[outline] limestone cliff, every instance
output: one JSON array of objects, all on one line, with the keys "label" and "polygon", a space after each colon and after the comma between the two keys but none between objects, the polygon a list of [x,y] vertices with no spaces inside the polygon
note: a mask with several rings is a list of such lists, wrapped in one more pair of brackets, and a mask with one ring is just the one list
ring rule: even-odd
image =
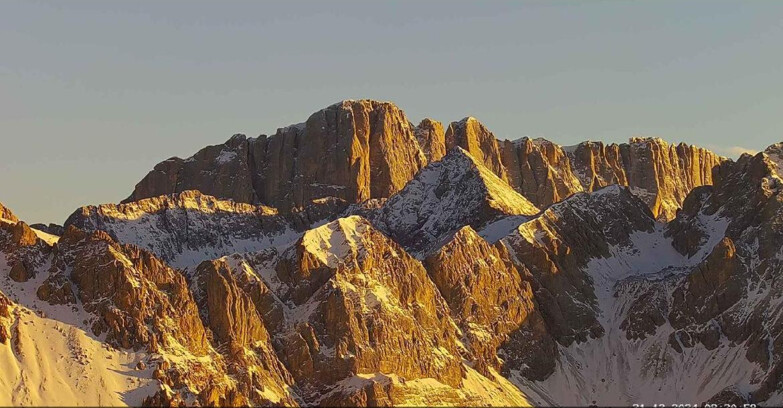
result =
[{"label": "limestone cliff", "polygon": [[222,145],[206,147],[187,160],[173,158],[159,164],[140,182],[126,202],[189,190],[197,190],[215,197],[249,203],[261,203],[286,210],[304,205],[315,198],[336,197],[352,202],[358,202],[373,198],[385,198],[402,188],[428,160],[420,148],[413,128],[403,112],[392,103],[366,100],[340,102],[314,113],[304,123],[279,129],[274,135],[252,138],[236,135]]},{"label": "limestone cliff", "polygon": [[581,191],[594,191],[607,185],[616,184],[627,186],[646,203],[656,217],[661,220],[671,220],[689,192],[695,187],[712,184],[711,169],[726,159],[702,148],[685,144],[671,145],[659,138],[631,138],[629,143],[615,144],[605,144],[601,142],[583,142],[577,145],[564,148],[542,139],[531,140],[524,138],[516,141],[503,143],[503,159],[510,175],[511,185],[539,206],[544,206],[561,200],[571,194]]},{"label": "limestone cliff", "polygon": [[629,143],[609,144],[587,141],[574,146],[563,147],[544,139],[501,141],[480,121],[472,117],[450,123],[444,132],[442,123],[426,118],[414,127],[402,111],[392,103],[369,100],[347,100],[322,109],[312,115],[303,123],[278,129],[274,135],[254,138],[236,135],[221,145],[206,147],[187,159],[173,158],[160,163],[140,181],[126,202],[193,190],[222,199],[232,199],[238,202],[269,205],[285,212],[325,197],[335,197],[351,203],[388,198],[403,188],[426,164],[440,160],[457,145],[541,209],[579,191],[593,191],[610,184],[626,185],[644,201],[659,220],[671,220],[692,188],[712,183],[711,169],[725,159],[705,149],[685,144],[671,145],[657,138],[631,138]]}]

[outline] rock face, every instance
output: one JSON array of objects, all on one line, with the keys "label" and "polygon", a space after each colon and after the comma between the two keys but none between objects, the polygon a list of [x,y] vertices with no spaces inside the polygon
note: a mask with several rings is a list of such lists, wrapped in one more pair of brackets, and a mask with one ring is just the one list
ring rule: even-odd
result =
[{"label": "rock face", "polygon": [[425,118],[415,128],[401,110],[391,103],[368,100],[340,102],[314,113],[306,122],[279,129],[274,135],[252,138],[236,135],[222,145],[209,146],[187,159],[172,158],[158,164],[137,186],[126,202],[193,190],[222,199],[231,199],[239,202],[272,206],[283,212],[306,205],[316,199],[335,197],[351,203],[388,198],[403,188],[426,164],[440,160],[454,147],[461,147],[480,163],[541,209],[578,192],[596,190],[607,185],[618,184],[627,186],[644,201],[659,220],[666,221],[673,219],[686,196],[694,187],[712,184],[711,169],[725,159],[705,149],[684,144],[671,145],[657,138],[631,138],[629,143],[617,144],[586,142],[565,148],[546,140],[524,138],[513,141],[498,141],[491,131],[475,118],[470,117],[451,123],[445,131],[441,122]]},{"label": "rock face", "polygon": [[[760,383],[754,390],[740,396],[750,401],[765,401],[771,404],[780,403],[781,355],[783,351],[783,327],[776,321],[781,309],[780,297],[782,288],[774,277],[783,267],[780,255],[780,247],[783,240],[783,200],[781,196],[783,160],[779,143],[754,156],[744,155],[735,163],[729,162],[715,168],[713,175],[714,185],[696,194],[688,207],[669,226],[669,231],[678,250],[685,254],[706,254],[673,289],[668,319],[675,331],[670,335],[670,343],[674,349],[684,353],[690,348],[702,346],[711,350],[721,346],[725,339],[738,346],[748,361],[758,364],[763,369],[756,373]],[[727,392],[714,397],[721,399]]]},{"label": "rock face", "polygon": [[[247,317],[227,293],[238,293],[237,289],[227,292],[213,280],[212,293],[217,291],[221,306],[202,308],[207,326],[202,323],[199,308],[183,275],[170,267],[150,253],[131,245],[117,243],[103,231],[85,232],[71,225],[53,248],[33,234],[13,233],[29,227],[20,222],[13,225],[3,223],[0,232],[0,265],[24,263],[29,276],[23,280],[29,293],[3,280],[3,290],[11,290],[29,306],[53,311],[71,325],[69,329],[99,338],[109,347],[135,350],[142,358],[136,366],[145,367],[150,364],[155,368],[149,381],[156,380],[163,389],[146,402],[168,404],[189,399],[205,405],[295,404],[296,400],[287,387],[292,381],[284,366],[278,360],[264,331],[245,330],[245,326],[233,323]],[[219,316],[231,319],[231,332],[248,333],[236,348],[226,348],[224,326],[215,323]],[[91,350],[78,351],[78,345],[68,340],[73,353],[90,355]],[[12,275],[17,268],[13,266],[8,273]],[[230,381],[225,380],[227,374],[232,376]]]},{"label": "rock face", "polygon": [[496,138],[486,127],[475,118],[471,117],[467,117],[460,121],[451,123],[447,129],[445,137],[447,150],[451,150],[458,146],[462,148],[475,158],[487,168],[497,175],[502,180],[508,182],[508,175],[505,167],[502,162],[501,152]]},{"label": "rock face", "polygon": [[549,329],[553,337],[566,347],[575,341],[583,342],[603,336],[605,329],[598,320],[599,309],[596,296],[595,279],[584,271],[584,267],[591,259],[611,256],[611,247],[631,247],[631,238],[634,233],[651,231],[654,226],[654,219],[643,203],[625,188],[617,186],[611,186],[590,194],[580,193],[550,207],[537,217],[521,225],[502,241],[518,262],[527,268],[532,276],[532,285],[542,311],[546,315]]},{"label": "rock face", "polygon": [[[281,129],[274,136],[251,139],[239,136],[187,159],[163,162],[138,185],[135,194],[155,196],[121,204],[82,207],[64,225],[30,227],[1,206],[0,244],[0,405],[49,405],[85,403],[161,406],[381,406],[477,405],[616,406],[691,403],[783,405],[783,243],[783,142],[733,162],[688,145],[671,146],[657,139],[633,139],[627,144],[584,143],[566,148],[542,139],[498,142],[489,130],[472,117],[444,128],[429,118],[414,127],[393,104],[370,101],[346,101],[317,112],[304,124]],[[217,197],[187,188],[210,189]]]},{"label": "rock face", "polygon": [[216,258],[236,252],[253,251],[293,241],[312,225],[335,217],[347,209],[347,203],[337,199],[323,199],[314,201],[307,206],[281,215],[276,208],[232,202],[205,195],[197,191],[186,191],[181,193],[141,200],[136,202],[116,205],[112,204],[82,207],[69,217],[64,225],[92,231],[97,230],[104,231],[119,241],[129,243],[148,249],[164,260],[178,267],[192,267],[205,260]]},{"label": "rock face", "polygon": [[[338,220],[307,232],[298,243],[285,253],[275,268],[276,275],[282,286],[277,294],[283,303],[292,302],[303,315],[286,337],[289,346],[298,342],[305,347],[286,357],[289,362],[305,359],[311,361],[292,373],[300,380],[315,386],[336,382],[355,373],[393,372],[409,379],[429,377],[452,386],[458,386],[463,375],[456,342],[456,329],[449,319],[446,305],[420,263],[405,253],[399,246],[377,231],[365,220],[355,216]],[[411,357],[400,360],[400,354]]]},{"label": "rock face", "polygon": [[[295,404],[294,396],[289,396],[287,390],[295,383],[291,375],[275,353],[262,316],[253,296],[259,288],[254,288],[245,273],[234,274],[235,271],[245,272],[225,259],[206,261],[199,265],[194,276],[194,291],[204,322],[211,330],[214,342],[218,349],[224,349],[229,359],[227,373],[240,379],[240,392],[250,395],[250,400],[267,404]],[[277,396],[270,400],[270,395]]]},{"label": "rock face", "polygon": [[20,220],[13,224],[4,222],[0,222],[0,252],[4,253],[5,261],[9,268],[9,277],[16,282],[25,282],[35,277],[37,269],[42,268],[46,263],[52,249],[48,244],[39,239],[33,230],[25,223]]},{"label": "rock face", "polygon": [[[531,398],[567,405],[594,404],[615,405],[632,400],[681,400],[781,404],[780,359],[783,337],[779,317],[783,309],[778,280],[772,277],[781,269],[780,246],[783,241],[780,165],[783,158],[777,144],[755,156],[745,155],[736,162],[724,162],[714,168],[711,178],[715,185],[694,189],[684,201],[683,208],[672,222],[644,227],[643,222],[632,228],[633,233],[604,233],[605,239],[583,235],[583,247],[569,245],[564,253],[577,258],[576,268],[588,277],[595,296],[595,320],[603,329],[603,336],[587,339],[580,345],[561,348],[563,367],[541,382],[523,385]],[[591,230],[615,223],[624,229],[635,223],[615,210]],[[536,233],[529,242],[547,243],[551,228],[542,226],[529,230]],[[524,251],[517,259],[537,275],[535,257]],[[544,297],[537,296],[554,336],[559,337]],[[586,302],[566,286],[558,292],[572,293],[559,301],[563,304]],[[560,389],[558,384],[569,384],[579,390],[569,396],[553,393],[551,388]],[[514,255],[519,240],[505,238]],[[573,281],[572,274],[561,268],[560,279]],[[672,377],[691,379],[686,384],[701,384],[690,388]],[[604,250],[600,244],[591,249],[593,242],[610,242]],[[579,256],[586,248],[590,256]],[[628,237],[613,242],[611,237]],[[730,369],[723,364],[732,360]],[[557,208],[571,199],[549,208]]]},{"label": "rock face", "polygon": [[63,226],[57,224],[51,223],[47,224],[37,223],[38,224],[33,224],[29,227],[41,231],[54,236],[60,236],[64,234],[65,230]]},{"label": "rock face", "polygon": [[474,367],[485,375],[489,375],[488,366],[504,372],[516,369],[528,378],[545,379],[554,369],[557,349],[547,329],[533,296],[530,273],[525,269],[520,270],[511,261],[503,244],[491,246],[470,227],[466,226],[455,233],[452,239],[435,253],[426,258],[424,263],[432,279],[448,304],[453,317],[463,331],[466,342],[474,357]]},{"label": "rock face", "polygon": [[161,163],[141,181],[126,202],[189,190],[197,190],[216,197],[247,203],[262,203],[285,210],[306,205],[311,200],[327,197],[336,197],[351,202],[359,202],[372,198],[385,198],[402,188],[427,161],[420,148],[412,127],[402,111],[391,103],[366,100],[341,102],[314,113],[305,123],[279,129],[275,135],[252,138],[236,135],[222,145],[207,147],[188,159],[173,158]]},{"label": "rock face", "polygon": [[574,193],[585,190],[572,171],[571,162],[566,152],[562,147],[543,139],[533,140],[526,138],[513,141],[504,141],[502,145],[502,159],[504,166],[508,169],[509,179],[509,184],[537,205],[542,208],[564,199]]},{"label": "rock face", "polygon": [[539,210],[525,198],[516,192],[462,148],[456,147],[440,161],[431,164],[424,169],[401,191],[388,200],[372,217],[373,224],[395,239],[413,253],[421,255],[437,246],[446,235],[466,225],[478,228],[500,217],[507,215],[534,215]]},{"label": "rock face", "polygon": [[[139,348],[149,344],[171,347],[174,340],[198,356],[206,353],[208,345],[206,335],[198,315],[198,311],[182,275],[170,268],[150,254],[133,247],[117,244],[104,232],[89,233],[70,227],[58,244],[58,252],[53,262],[55,270],[49,282],[58,281],[62,274],[67,274],[67,279],[72,282],[76,298],[84,305],[85,310],[100,316],[91,328],[97,336],[107,332],[107,341],[123,348]],[[159,287],[169,287],[167,292],[159,291]]]},{"label": "rock face", "polygon": [[425,117],[413,131],[418,141],[419,145],[429,162],[437,161],[447,154],[445,136],[443,125],[439,122]]},{"label": "rock face", "polygon": [[1,203],[0,204],[0,219],[5,220],[11,222],[17,222],[18,218],[7,208]]},{"label": "rock face", "polygon": [[695,187],[712,184],[712,168],[721,163],[724,159],[705,149],[684,144],[671,145],[658,138],[633,138],[626,144],[606,144],[599,142],[585,142],[567,148],[563,148],[543,139],[532,140],[524,138],[516,141],[503,143],[503,161],[510,175],[510,184],[539,206],[545,206],[561,200],[571,194],[581,191],[594,191],[607,185],[618,184],[627,186],[646,203],[656,217],[661,220],[671,220],[689,192]]}]

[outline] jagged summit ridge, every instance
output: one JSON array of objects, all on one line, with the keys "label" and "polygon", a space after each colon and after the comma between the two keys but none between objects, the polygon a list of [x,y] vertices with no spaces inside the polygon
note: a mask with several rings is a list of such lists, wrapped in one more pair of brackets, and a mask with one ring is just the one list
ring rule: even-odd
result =
[{"label": "jagged summit ridge", "polygon": [[312,226],[335,218],[349,207],[345,201],[333,198],[318,199],[301,208],[297,208],[283,213],[274,208],[218,199],[193,190],[180,193],[146,199],[118,205],[110,204],[83,207],[74,212],[65,223],[66,227],[72,225],[90,231],[99,230],[104,231],[119,241],[136,245],[149,250],[173,265],[184,268],[196,266],[201,262],[238,252],[254,251],[285,244],[294,241],[306,230]]},{"label": "jagged summit ridge", "polygon": [[306,122],[281,128],[273,135],[254,138],[236,135],[223,144],[204,148],[188,159],[173,158],[160,163],[138,183],[127,202],[189,190],[197,190],[219,198],[254,204],[263,204],[286,211],[322,197],[337,197],[352,203],[388,198],[401,189],[426,164],[439,160],[450,150],[458,145],[536,205],[543,208],[578,191],[591,191],[610,184],[627,185],[642,198],[659,220],[671,220],[688,192],[695,187],[711,184],[711,169],[726,159],[704,149],[684,144],[671,145],[658,138],[631,138],[628,143],[610,144],[587,142],[565,148],[541,138],[501,141],[478,119],[470,117],[450,123],[446,128],[438,121],[426,118],[415,127],[394,103],[368,100],[346,100],[331,105],[311,115]]},{"label": "jagged summit ridge", "polygon": [[469,224],[477,228],[499,217],[507,215],[534,215],[540,210],[514,190],[461,147],[455,147],[440,161],[427,166],[402,190],[389,199],[371,218],[374,224],[416,254],[422,254],[436,244],[447,234]]},{"label": "jagged summit ridge", "polygon": [[581,191],[592,191],[610,184],[626,185],[646,203],[656,217],[662,220],[669,220],[673,218],[688,192],[695,187],[712,184],[712,169],[726,159],[702,148],[685,144],[671,145],[659,138],[630,138],[629,143],[611,144],[589,141],[565,148],[545,140],[536,141],[524,138],[513,142],[507,141],[503,143],[504,164],[509,170],[511,184],[535,203],[543,206],[559,201],[573,193]]},{"label": "jagged summit ridge", "polygon": [[414,129],[403,112],[392,103],[367,100],[337,102],[311,115],[305,123],[278,129],[274,135],[251,138],[236,135],[222,145],[206,147],[187,160],[174,158],[161,163],[139,183],[127,201],[194,189],[213,196],[254,204],[263,203],[283,210],[304,205],[311,200],[331,196],[357,203],[372,198],[385,198],[402,188],[427,161],[414,134]]}]

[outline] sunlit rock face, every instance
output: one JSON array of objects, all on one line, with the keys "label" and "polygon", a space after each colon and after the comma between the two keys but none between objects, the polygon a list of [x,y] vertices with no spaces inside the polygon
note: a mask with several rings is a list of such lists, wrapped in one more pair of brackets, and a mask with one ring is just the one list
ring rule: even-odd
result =
[{"label": "sunlit rock face", "polygon": [[466,151],[483,165],[498,176],[502,180],[508,182],[508,176],[507,171],[502,162],[500,148],[494,134],[475,118],[471,117],[467,117],[460,121],[452,122],[447,129],[445,137],[446,145],[446,149],[450,150],[458,146]]},{"label": "sunlit rock face", "polygon": [[571,194],[582,191],[593,191],[608,185],[617,184],[631,187],[631,191],[642,199],[659,220],[672,220],[688,193],[695,187],[712,184],[712,169],[726,159],[705,149],[685,144],[671,145],[659,138],[631,138],[629,143],[615,144],[605,144],[601,142],[584,142],[574,146],[562,147],[543,139],[522,139],[503,143],[503,160],[510,176],[510,184],[539,206],[545,206],[563,199]]},{"label": "sunlit rock face", "polygon": [[237,252],[258,250],[291,242],[312,226],[331,220],[348,209],[348,203],[340,199],[330,198],[315,200],[300,208],[284,213],[275,208],[223,200],[193,190],[180,193],[146,199],[124,204],[107,204],[83,207],[75,211],[64,224],[86,230],[101,230],[120,241],[133,244],[151,251],[164,260],[176,267],[193,268],[201,262]]},{"label": "sunlit rock face", "polygon": [[14,215],[12,211],[1,204],[0,205],[0,220],[4,220],[10,222],[17,222],[18,218]]},{"label": "sunlit rock face", "polygon": [[345,100],[315,112],[305,122],[278,129],[272,136],[247,137],[237,134],[222,145],[208,146],[187,159],[173,158],[160,163],[138,183],[126,202],[193,190],[222,199],[274,207],[283,212],[307,205],[314,200],[332,196],[351,203],[360,203],[370,199],[386,199],[399,191],[426,165],[440,160],[455,147],[461,147],[485,167],[538,207],[543,208],[580,191],[593,191],[611,184],[626,185],[647,204],[658,220],[671,220],[691,189],[712,183],[712,168],[726,159],[705,149],[685,144],[671,145],[659,138],[632,138],[628,143],[612,144],[591,141],[565,147],[543,139],[500,140],[476,118],[468,117],[444,127],[440,122],[427,118],[414,127],[402,110],[392,103],[370,100]]},{"label": "sunlit rock face", "polygon": [[[314,113],[304,123],[279,129],[274,135],[252,138],[236,135],[222,145],[207,147],[188,159],[173,158],[159,164],[137,186],[126,202],[189,190],[197,190],[215,197],[249,203],[261,203],[285,210],[304,205],[312,200],[325,197],[335,197],[352,202],[360,202],[372,198],[385,198],[402,188],[428,160],[420,148],[414,129],[403,112],[392,103],[366,100],[340,102]],[[432,135],[433,140],[427,147],[438,152],[438,136]]]},{"label": "sunlit rock face", "polygon": [[425,259],[424,264],[431,278],[448,304],[453,317],[463,331],[464,342],[473,355],[474,367],[483,374],[489,375],[489,367],[506,373],[513,369],[521,371],[526,377],[542,379],[551,374],[554,369],[556,358],[556,347],[534,298],[529,271],[512,262],[504,244],[490,245],[470,227],[466,226],[457,231],[445,245]]}]

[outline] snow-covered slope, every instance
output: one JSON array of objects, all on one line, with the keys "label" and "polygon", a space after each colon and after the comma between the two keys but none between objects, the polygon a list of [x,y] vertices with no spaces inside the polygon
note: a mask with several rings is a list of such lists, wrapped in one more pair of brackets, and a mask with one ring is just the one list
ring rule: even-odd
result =
[{"label": "snow-covered slope", "polygon": [[286,244],[295,241],[305,229],[334,217],[346,208],[347,204],[341,200],[327,199],[316,200],[307,207],[282,216],[275,208],[238,203],[228,200],[222,200],[194,191],[186,191],[178,194],[157,197],[119,205],[110,204],[83,207],[70,216],[64,226],[72,225],[87,230],[103,230],[120,242],[133,244],[151,251],[174,266],[182,268],[192,267],[205,260],[212,259],[237,252],[249,252]]},{"label": "snow-covered slope", "polygon": [[[593,200],[598,193],[606,198],[618,196],[619,188],[606,188],[590,195],[578,195],[556,204],[503,239],[520,264],[527,265],[543,287],[569,295],[556,301],[560,308],[573,304],[587,316],[594,316],[599,330],[574,342],[560,342],[555,372],[543,381],[532,381],[511,370],[510,377],[535,403],[547,405],[627,405],[653,402],[662,404],[719,402],[734,403],[761,402],[774,405],[780,403],[779,371],[783,323],[783,289],[774,276],[780,273],[783,211],[775,169],[774,151],[753,156],[744,156],[736,163],[724,163],[716,172],[716,185],[693,191],[675,220],[668,224],[655,223],[651,228],[639,228],[648,222],[635,223],[626,210],[629,206],[617,200]],[[532,247],[546,254],[546,261],[536,261]],[[587,297],[579,283],[589,282]],[[538,297],[546,309],[547,296]],[[550,330],[558,327],[550,317]],[[567,318],[560,323],[572,324]]]},{"label": "snow-covered slope", "polygon": [[5,344],[0,344],[0,406],[118,406],[122,405],[139,406],[147,396],[155,392],[157,384],[151,377],[151,369],[136,369],[138,362],[147,360],[148,354],[144,352],[122,351],[110,346],[90,331],[83,323],[93,317],[79,306],[63,305],[51,305],[36,298],[35,292],[45,277],[22,284],[10,280],[8,273],[10,269],[4,255],[0,253],[0,297],[5,297],[12,302],[6,311],[7,317],[0,313],[0,325],[8,329],[8,338]]},{"label": "snow-covered slope", "polygon": [[421,256],[432,250],[437,249],[447,235],[466,225],[470,225],[476,229],[481,229],[484,225],[507,215],[535,215],[539,210],[525,198],[515,191],[511,187],[459,146],[449,152],[441,161],[432,163],[423,169],[399,192],[390,198],[372,217],[373,224],[402,244],[414,255]]},{"label": "snow-covered slope", "polygon": [[[597,318],[605,333],[599,338],[561,348],[555,373],[544,381],[538,382],[527,381],[518,376],[514,377],[531,398],[540,404],[552,404],[568,406],[583,406],[591,404],[602,406],[623,406],[641,402],[669,404],[688,402],[695,404],[703,403],[727,387],[735,386],[747,392],[752,381],[759,381],[763,372],[758,365],[747,360],[744,347],[733,345],[724,337],[715,351],[699,346],[676,352],[669,343],[671,334],[675,331],[668,322],[654,330],[654,334],[643,339],[629,339],[623,325],[635,301],[648,292],[656,295],[643,300],[650,302],[663,295],[663,303],[687,272],[706,255],[702,253],[690,258],[680,254],[673,248],[671,238],[664,237],[664,225],[657,224],[653,231],[633,233],[630,246],[612,246],[608,257],[592,258],[582,269],[592,280],[597,300]],[[709,239],[710,243],[720,239],[725,222],[716,219],[715,233]]]}]

